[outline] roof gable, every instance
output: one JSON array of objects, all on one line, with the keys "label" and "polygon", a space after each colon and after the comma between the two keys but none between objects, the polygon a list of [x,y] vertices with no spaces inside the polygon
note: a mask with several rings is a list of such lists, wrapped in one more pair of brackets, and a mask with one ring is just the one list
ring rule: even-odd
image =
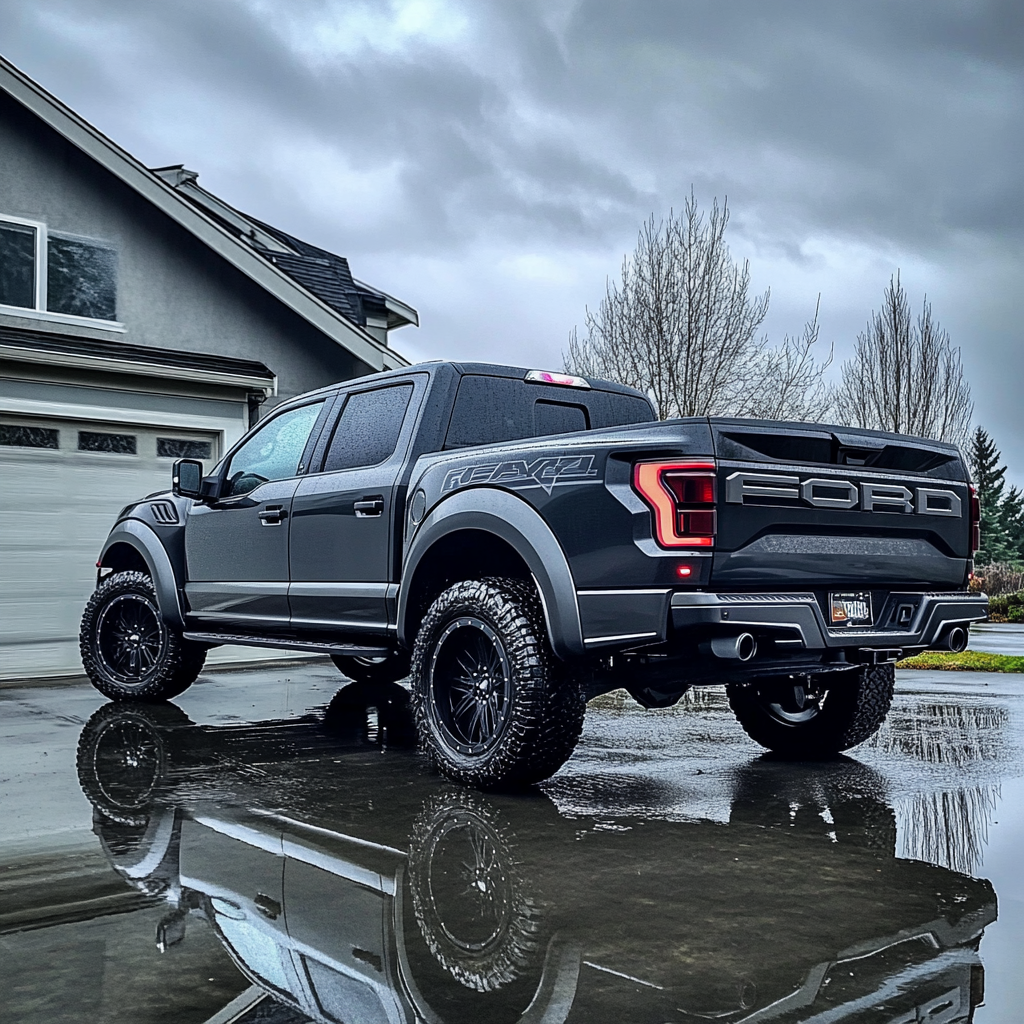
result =
[{"label": "roof gable", "polygon": [[[0,56],[0,87],[38,118],[293,311],[375,371],[406,366],[405,358],[373,337],[358,321],[358,312],[347,296],[358,293],[345,259],[331,254],[326,254],[345,267],[317,265],[318,257],[302,256],[287,267],[270,259],[288,255],[289,245],[282,245],[283,253],[271,245],[260,246],[259,240],[243,240],[242,232],[229,229],[225,218],[199,206],[157,173],[149,169],[4,59]],[[284,234],[260,225],[272,237]],[[404,322],[417,323],[414,309]],[[225,209],[242,216],[221,202]],[[345,286],[352,281],[353,293]]]}]

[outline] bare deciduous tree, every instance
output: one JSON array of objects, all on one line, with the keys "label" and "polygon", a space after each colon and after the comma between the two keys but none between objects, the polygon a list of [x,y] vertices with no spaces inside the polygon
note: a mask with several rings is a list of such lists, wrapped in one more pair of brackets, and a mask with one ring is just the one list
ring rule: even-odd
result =
[{"label": "bare deciduous tree", "polygon": [[818,341],[820,330],[818,321],[820,295],[813,318],[805,324],[802,334],[798,337],[786,336],[781,346],[763,348],[760,355],[759,386],[748,393],[735,410],[736,414],[767,419],[806,421],[826,418],[833,401],[832,387],[824,380],[824,374],[833,361],[833,348],[822,362],[818,362],[813,347]]},{"label": "bare deciduous tree", "polygon": [[948,335],[933,318],[931,306],[925,297],[921,313],[914,322],[906,294],[896,273],[886,290],[881,311],[874,312],[865,332],[859,335],[854,356],[843,364],[841,383],[836,396],[836,410],[843,420],[857,426],[918,435],[965,445],[968,437],[973,410],[969,384],[964,375],[959,348],[953,348]]},{"label": "bare deciduous tree", "polygon": [[757,333],[768,311],[770,292],[751,297],[749,263],[736,264],[723,237],[729,220],[728,204],[714,201],[708,218],[699,210],[692,192],[680,217],[671,212],[666,222],[647,221],[640,231],[636,250],[623,259],[620,282],[609,281],[597,312],[587,309],[585,338],[573,330],[564,360],[567,371],[621,381],[650,395],[661,418],[712,414],[767,415],[804,420],[820,414],[830,400],[822,376],[829,362],[818,365],[811,350],[818,337],[817,313],[800,338],[788,339],[774,350]]}]

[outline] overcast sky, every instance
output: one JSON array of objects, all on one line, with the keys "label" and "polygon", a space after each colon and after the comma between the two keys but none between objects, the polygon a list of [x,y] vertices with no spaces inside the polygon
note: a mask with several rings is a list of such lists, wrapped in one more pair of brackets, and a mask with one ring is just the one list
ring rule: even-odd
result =
[{"label": "overcast sky", "polygon": [[184,162],[207,188],[251,214],[350,258],[354,274],[417,307],[423,325],[393,335],[393,345],[411,359],[471,357],[558,368],[569,331],[598,300],[645,218],[680,208],[692,185],[701,204],[729,197],[731,251],[751,263],[754,288],[771,288],[770,340],[799,331],[821,293],[822,338],[844,358],[897,269],[916,307],[926,292],[937,317],[963,351],[980,422],[994,434],[1017,482],[1024,485],[1024,57],[1024,4],[1019,0],[771,0],[621,0],[617,2],[400,0],[362,3],[357,0],[0,0],[0,52],[149,166]]}]

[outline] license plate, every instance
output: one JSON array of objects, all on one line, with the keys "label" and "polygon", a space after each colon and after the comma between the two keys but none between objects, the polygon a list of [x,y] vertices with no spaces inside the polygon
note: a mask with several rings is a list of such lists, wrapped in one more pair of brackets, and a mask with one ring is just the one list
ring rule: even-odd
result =
[{"label": "license plate", "polygon": [[848,626],[868,624],[872,623],[871,604],[871,596],[869,592],[839,592],[830,594],[831,624],[838,626]]}]

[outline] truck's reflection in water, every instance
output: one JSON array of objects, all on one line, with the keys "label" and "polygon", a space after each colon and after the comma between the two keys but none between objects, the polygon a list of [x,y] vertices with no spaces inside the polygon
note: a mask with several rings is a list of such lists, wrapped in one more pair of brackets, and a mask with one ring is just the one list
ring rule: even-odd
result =
[{"label": "truck's reflection in water", "polygon": [[565,817],[542,795],[487,795],[451,787],[429,773],[407,746],[413,735],[402,690],[376,702],[349,686],[324,714],[297,721],[217,728],[195,726],[175,707],[106,706],[94,715],[83,732],[79,756],[80,783],[95,806],[95,828],[114,867],[132,884],[170,902],[156,941],[171,947],[204,917],[247,976],[269,996],[241,1018],[264,1021],[399,1022],[658,1022],[691,1020],[945,1022],[970,1020],[984,990],[977,943],[997,912],[990,884],[946,869],[895,857],[895,821],[878,775],[854,761],[804,767],[755,760],[737,778],[730,824],[672,822],[642,817]]}]

